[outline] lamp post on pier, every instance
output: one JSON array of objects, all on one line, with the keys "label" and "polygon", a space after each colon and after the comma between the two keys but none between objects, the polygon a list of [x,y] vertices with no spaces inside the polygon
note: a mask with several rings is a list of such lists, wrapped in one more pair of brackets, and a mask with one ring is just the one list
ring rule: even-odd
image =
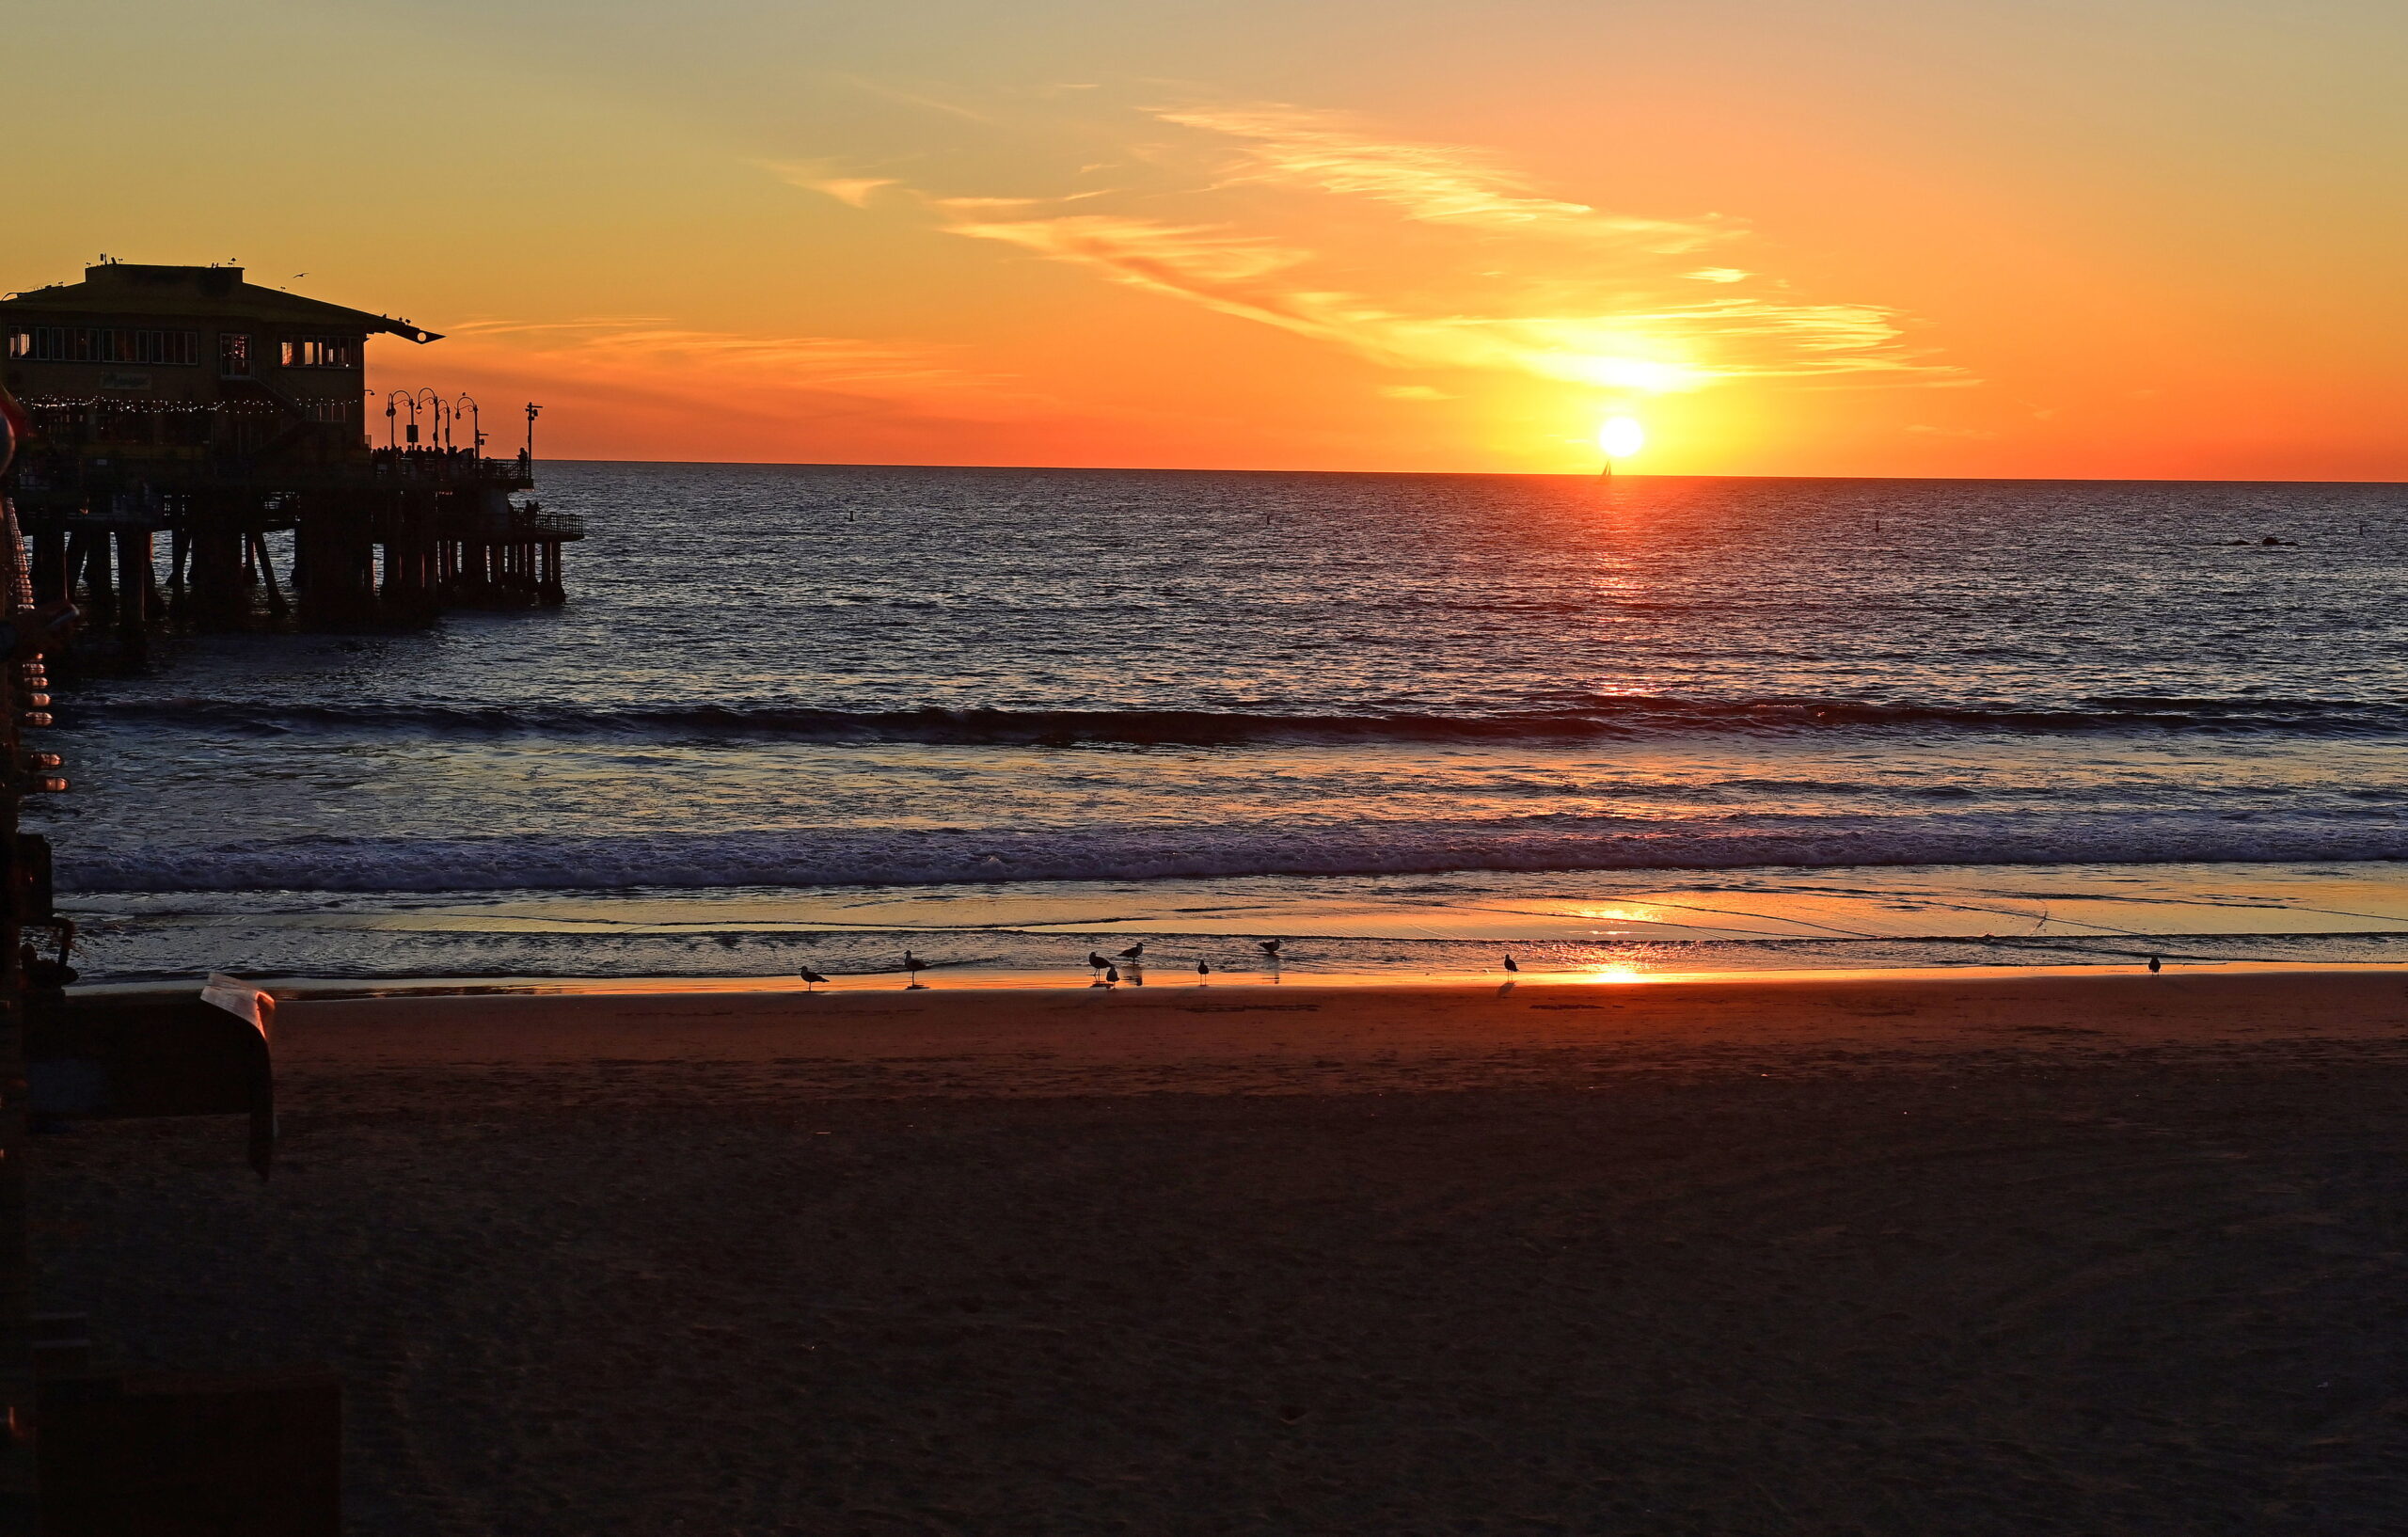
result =
[{"label": "lamp post on pier", "polygon": [[541,409],[537,404],[531,402],[525,406],[526,421],[526,439],[521,457],[525,464],[531,468],[532,457],[532,437],[534,422]]},{"label": "lamp post on pier", "polygon": [[408,408],[409,417],[404,442],[414,447],[419,441],[418,401],[416,393],[397,390],[388,392],[386,406],[388,427],[388,448],[397,447],[392,441],[397,412],[395,403],[397,399]]},{"label": "lamp post on pier", "polygon": [[463,392],[453,405],[452,411],[455,421],[461,406],[465,404],[471,418],[472,435],[472,454],[482,457],[482,449],[486,439],[481,428],[481,415],[478,404],[469,394]]},{"label": "lamp post on pier", "polygon": [[[432,387],[422,387],[413,394],[413,404],[422,404],[427,407],[430,417],[429,447],[433,446],[442,428],[444,401]],[[411,441],[417,441],[414,433]]]}]

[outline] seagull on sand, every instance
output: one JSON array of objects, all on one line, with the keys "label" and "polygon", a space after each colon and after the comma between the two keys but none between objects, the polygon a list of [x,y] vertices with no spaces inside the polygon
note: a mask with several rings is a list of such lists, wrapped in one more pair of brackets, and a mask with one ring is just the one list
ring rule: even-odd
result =
[{"label": "seagull on sand", "polygon": [[1513,956],[1509,954],[1504,957],[1503,967],[1509,972],[1518,973],[1520,968]]},{"label": "seagull on sand", "polygon": [[1259,947],[1269,957],[1275,960],[1278,959],[1284,941],[1276,939],[1259,942]]},{"label": "seagull on sand", "polygon": [[1109,966],[1110,962],[1097,951],[1091,949],[1087,963],[1092,970],[1101,971]]},{"label": "seagull on sand", "polygon": [[829,980],[827,976],[805,965],[799,971],[800,978],[806,983],[807,989]]},{"label": "seagull on sand", "polygon": [[1105,981],[1117,983],[1120,980],[1120,974],[1116,966],[1107,966],[1104,976]]},{"label": "seagull on sand", "polygon": [[1118,953],[1118,958],[1135,962],[1142,960],[1144,943],[1140,942]]},{"label": "seagull on sand", "polygon": [[1207,961],[1199,959],[1196,968],[1198,975],[1210,975],[1212,969]]},{"label": "seagull on sand", "polygon": [[915,956],[908,947],[903,958],[903,966],[911,977],[911,986],[916,988],[924,985],[917,983],[917,974],[929,963]]},{"label": "seagull on sand", "polygon": [[2152,974],[2158,974],[2162,968],[2162,961],[2159,956],[2152,954],[2147,960],[2147,969]]}]

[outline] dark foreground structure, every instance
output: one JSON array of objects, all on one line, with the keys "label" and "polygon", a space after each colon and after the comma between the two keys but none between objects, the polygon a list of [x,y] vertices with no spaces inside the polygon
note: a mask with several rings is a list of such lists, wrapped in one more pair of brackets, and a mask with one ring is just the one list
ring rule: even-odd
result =
[{"label": "dark foreground structure", "polygon": [[[514,458],[486,457],[479,406],[470,397],[394,391],[382,402],[386,445],[372,447],[364,362],[368,338],[389,334],[422,345],[440,338],[407,323],[247,282],[240,267],[141,265],[103,261],[74,282],[0,299],[7,388],[24,403],[35,430],[15,468],[14,499],[30,547],[35,598],[75,597],[95,630],[138,651],[149,629],[170,620],[205,629],[291,620],[313,628],[420,621],[448,607],[520,607],[562,602],[562,546],[583,535],[579,520],[512,497],[533,487],[531,404],[527,445]],[[279,576],[269,535],[291,534],[289,567]]]},{"label": "dark foreground structure", "polygon": [[[112,524],[92,525],[90,506],[61,501],[47,548],[54,591],[37,594],[34,564],[8,495],[16,453],[32,436],[18,400],[0,388],[0,1537],[336,1537],[341,1527],[341,1385],[332,1370],[318,1364],[201,1373],[126,1370],[96,1354],[87,1314],[35,1310],[35,1258],[27,1218],[34,1133],[88,1120],[248,1117],[250,1164],[265,1178],[277,1140],[268,1033],[274,1000],[238,982],[144,1000],[70,1000],[75,925],[54,910],[49,844],[18,826],[24,797],[66,789],[59,755],[33,749],[22,733],[50,726],[49,661],[66,646],[81,616],[64,593],[81,574],[88,589],[105,595],[114,567],[132,641],[145,634],[151,529],[132,522],[116,491],[98,492]],[[11,332],[26,352],[123,345],[123,328],[84,325]],[[93,454],[87,478],[80,437],[53,444],[44,473],[51,484],[108,483],[109,454]],[[172,358],[191,350],[176,332],[141,332],[134,344]],[[214,529],[171,524],[193,550]],[[266,503],[228,498],[223,507],[261,511]],[[273,575],[254,531],[262,579]],[[159,497],[155,483],[136,483],[144,499]]]}]

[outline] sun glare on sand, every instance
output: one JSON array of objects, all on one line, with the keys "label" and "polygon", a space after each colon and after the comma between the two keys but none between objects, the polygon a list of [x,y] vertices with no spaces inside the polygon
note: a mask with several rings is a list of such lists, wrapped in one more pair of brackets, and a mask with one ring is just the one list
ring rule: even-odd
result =
[{"label": "sun glare on sand", "polygon": [[1646,445],[1643,426],[1636,419],[1626,416],[1615,416],[1607,419],[1598,429],[1597,439],[1600,449],[1608,459],[1618,460],[1635,455]]},{"label": "sun glare on sand", "polygon": [[1586,980],[1592,983],[1635,983],[1647,980],[1646,974],[1634,966],[1619,963],[1610,963],[1593,968],[1587,975]]}]

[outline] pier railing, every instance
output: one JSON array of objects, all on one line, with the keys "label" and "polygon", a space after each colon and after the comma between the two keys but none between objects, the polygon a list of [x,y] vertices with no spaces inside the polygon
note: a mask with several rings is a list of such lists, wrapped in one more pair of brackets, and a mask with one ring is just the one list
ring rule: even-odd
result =
[{"label": "pier railing", "polygon": [[525,458],[493,459],[467,452],[433,450],[382,450],[372,452],[371,463],[377,478],[389,481],[444,485],[471,483],[523,490],[533,485],[532,464]]},{"label": "pier railing", "polygon": [[465,453],[378,452],[369,457],[313,461],[226,456],[115,455],[35,451],[13,473],[15,492],[37,503],[79,501],[89,492],[141,487],[159,493],[219,490],[274,492],[372,490],[387,487],[434,490],[491,489],[510,492],[533,488],[533,466],[524,459],[495,459]]},{"label": "pier railing", "polygon": [[581,515],[538,508],[519,510],[514,519],[514,529],[564,540],[581,539],[585,532],[585,520]]}]

